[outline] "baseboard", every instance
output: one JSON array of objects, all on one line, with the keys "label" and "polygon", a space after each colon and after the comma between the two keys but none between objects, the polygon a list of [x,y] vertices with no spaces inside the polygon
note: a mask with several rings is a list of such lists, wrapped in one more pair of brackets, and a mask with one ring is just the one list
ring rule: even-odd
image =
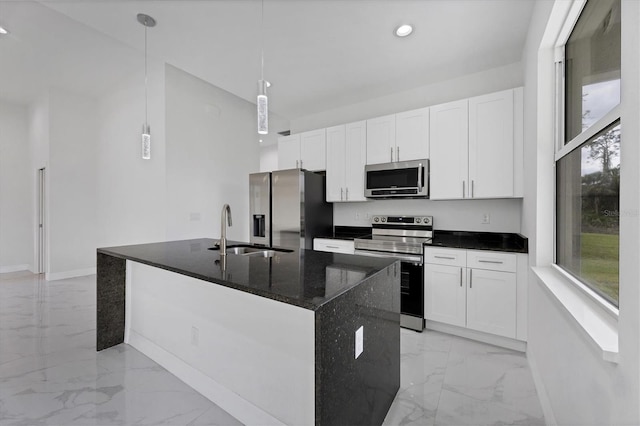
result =
[{"label": "baseboard", "polygon": [[282,422],[227,388],[188,364],[182,360],[134,331],[130,330],[128,334],[128,344],[141,352],[159,364],[171,373],[244,424],[285,426]]},{"label": "baseboard", "polygon": [[0,273],[8,273],[13,272],[26,271],[30,270],[30,265],[28,264],[20,264],[18,265],[0,266]]},{"label": "baseboard", "polygon": [[47,281],[52,281],[65,279],[84,276],[92,275],[96,275],[96,267],[91,268],[81,269],[60,272],[52,273],[46,273],[45,277]]},{"label": "baseboard", "polygon": [[509,338],[485,333],[456,326],[428,320],[425,320],[425,328],[450,334],[469,339],[521,352],[526,352],[527,343],[525,342]]},{"label": "baseboard", "polygon": [[545,420],[546,426],[557,426],[557,422],[551,405],[550,400],[540,374],[535,358],[529,349],[526,351],[527,358],[534,382]]}]

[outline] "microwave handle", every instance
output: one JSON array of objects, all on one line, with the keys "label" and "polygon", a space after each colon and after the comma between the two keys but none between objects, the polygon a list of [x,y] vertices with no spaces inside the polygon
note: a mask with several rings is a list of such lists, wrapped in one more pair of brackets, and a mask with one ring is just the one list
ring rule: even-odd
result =
[{"label": "microwave handle", "polygon": [[422,180],[423,172],[423,167],[422,163],[419,163],[418,169],[418,192],[422,192],[423,186],[423,178]]}]

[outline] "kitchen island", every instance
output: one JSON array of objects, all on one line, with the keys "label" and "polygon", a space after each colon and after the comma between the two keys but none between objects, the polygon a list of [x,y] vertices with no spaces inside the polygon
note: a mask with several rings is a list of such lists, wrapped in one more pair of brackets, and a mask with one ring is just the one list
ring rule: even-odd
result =
[{"label": "kitchen island", "polygon": [[257,255],[234,255],[220,256],[211,238],[97,249],[97,351],[125,342],[141,351],[246,424],[264,424],[369,425],[382,423],[399,387],[400,377],[400,267],[396,260],[301,250],[271,253],[272,257]]}]

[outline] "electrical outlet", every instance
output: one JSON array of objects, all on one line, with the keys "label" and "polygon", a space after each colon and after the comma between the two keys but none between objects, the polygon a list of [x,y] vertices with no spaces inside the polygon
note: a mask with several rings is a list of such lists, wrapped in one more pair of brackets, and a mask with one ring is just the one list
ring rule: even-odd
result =
[{"label": "electrical outlet", "polygon": [[490,224],[490,214],[488,213],[483,213],[482,218],[481,224]]},{"label": "electrical outlet", "polygon": [[363,350],[363,326],[362,326],[356,330],[355,335],[355,359],[356,359],[362,354]]},{"label": "electrical outlet", "polygon": [[191,344],[194,346],[198,346],[199,344],[199,329],[194,326],[192,326],[191,331]]}]

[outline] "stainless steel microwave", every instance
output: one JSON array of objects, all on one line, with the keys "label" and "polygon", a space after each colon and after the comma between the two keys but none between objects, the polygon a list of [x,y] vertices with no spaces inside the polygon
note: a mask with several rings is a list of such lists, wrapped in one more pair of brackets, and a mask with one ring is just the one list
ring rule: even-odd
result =
[{"label": "stainless steel microwave", "polygon": [[429,159],[368,165],[365,166],[365,197],[370,198],[429,198]]}]

